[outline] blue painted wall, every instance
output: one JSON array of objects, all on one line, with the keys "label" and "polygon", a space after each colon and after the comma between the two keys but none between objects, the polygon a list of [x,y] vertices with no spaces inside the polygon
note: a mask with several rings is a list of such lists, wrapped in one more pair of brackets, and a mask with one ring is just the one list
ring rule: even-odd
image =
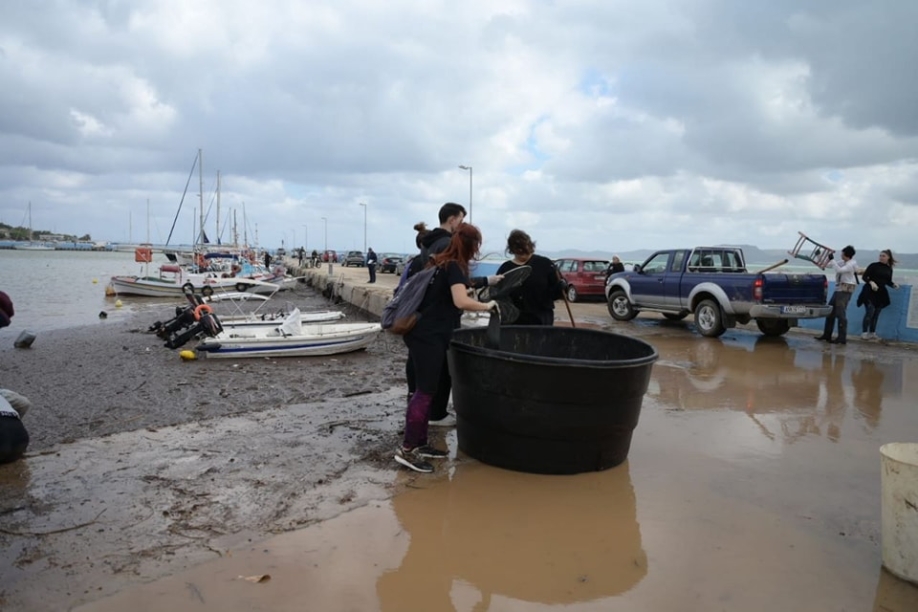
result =
[{"label": "blue painted wall", "polygon": [[[908,308],[913,288],[911,285],[901,285],[898,290],[889,289],[891,305],[881,311],[876,332],[881,339],[904,342],[918,342],[918,329],[907,327]],[[852,297],[847,310],[849,339],[859,337],[862,332],[862,322],[866,309],[855,304],[862,285],[859,285]],[[799,321],[799,326],[804,329],[823,330],[825,318],[803,320]],[[834,281],[829,282],[829,296],[834,290]]]}]

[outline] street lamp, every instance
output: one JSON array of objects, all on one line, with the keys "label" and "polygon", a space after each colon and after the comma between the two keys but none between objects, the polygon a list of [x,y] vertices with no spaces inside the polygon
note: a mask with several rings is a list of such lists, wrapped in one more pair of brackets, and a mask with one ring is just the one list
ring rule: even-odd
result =
[{"label": "street lamp", "polygon": [[304,240],[303,249],[306,250],[308,246],[308,228],[306,224],[303,225],[304,231]]},{"label": "street lamp", "polygon": [[460,165],[458,167],[464,170],[468,170],[469,174],[469,223],[472,223],[472,197],[473,175],[473,170],[472,166]]},{"label": "street lamp", "polygon": [[365,254],[367,251],[367,204],[360,201],[359,206],[364,207],[364,233],[363,250]]},{"label": "street lamp", "polygon": [[324,249],[326,253],[328,251],[327,244],[327,218],[325,217],[320,218],[324,221],[324,235],[325,245]]}]

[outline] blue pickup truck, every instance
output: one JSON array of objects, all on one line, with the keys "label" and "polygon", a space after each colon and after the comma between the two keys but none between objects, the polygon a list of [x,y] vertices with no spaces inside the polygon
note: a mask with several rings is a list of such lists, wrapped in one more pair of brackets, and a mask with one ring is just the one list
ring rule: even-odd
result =
[{"label": "blue pickup truck", "polygon": [[822,274],[749,273],[746,269],[742,250],[734,247],[695,247],[697,248],[657,251],[633,271],[614,274],[607,279],[605,290],[610,316],[619,321],[631,320],[640,312],[658,312],[668,319],[680,320],[693,313],[698,332],[707,337],[717,337],[738,323],[744,324],[754,320],[762,333],[771,336],[781,336],[800,319],[826,317],[832,309],[826,305],[828,279]]}]

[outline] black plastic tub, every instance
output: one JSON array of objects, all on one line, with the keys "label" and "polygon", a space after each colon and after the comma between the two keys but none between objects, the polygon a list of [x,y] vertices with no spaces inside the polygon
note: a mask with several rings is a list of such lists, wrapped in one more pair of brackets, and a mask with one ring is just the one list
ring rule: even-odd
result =
[{"label": "black plastic tub", "polygon": [[449,353],[449,361],[460,451],[485,463],[517,471],[550,474],[568,474],[609,469],[625,461],[657,354],[653,346],[641,340],[598,330],[531,326],[501,326],[499,348],[488,347],[486,328],[455,330]]}]

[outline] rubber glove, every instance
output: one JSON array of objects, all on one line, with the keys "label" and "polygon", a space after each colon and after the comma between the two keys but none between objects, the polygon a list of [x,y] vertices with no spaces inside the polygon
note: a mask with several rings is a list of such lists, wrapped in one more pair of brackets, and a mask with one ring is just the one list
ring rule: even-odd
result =
[{"label": "rubber glove", "polygon": [[870,286],[873,291],[878,291],[878,286],[875,282],[871,280],[869,283]]},{"label": "rubber glove", "polygon": [[829,253],[827,257],[828,260],[834,260],[834,253]]},{"label": "rubber glove", "polygon": [[488,286],[492,286],[496,284],[504,278],[504,276],[502,275],[489,275],[491,276],[487,276],[487,284]]}]

